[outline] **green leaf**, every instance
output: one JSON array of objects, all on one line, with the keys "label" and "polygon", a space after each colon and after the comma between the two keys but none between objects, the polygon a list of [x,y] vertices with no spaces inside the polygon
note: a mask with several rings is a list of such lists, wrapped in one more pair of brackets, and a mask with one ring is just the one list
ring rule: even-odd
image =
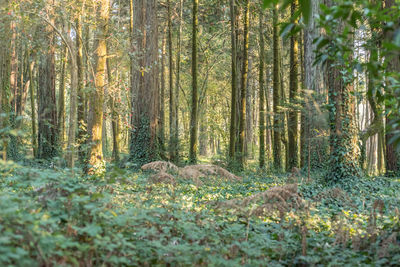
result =
[{"label": "green leaf", "polygon": [[305,23],[308,24],[310,20],[311,16],[311,8],[312,10],[311,4],[311,0],[299,0],[301,13],[302,13]]}]

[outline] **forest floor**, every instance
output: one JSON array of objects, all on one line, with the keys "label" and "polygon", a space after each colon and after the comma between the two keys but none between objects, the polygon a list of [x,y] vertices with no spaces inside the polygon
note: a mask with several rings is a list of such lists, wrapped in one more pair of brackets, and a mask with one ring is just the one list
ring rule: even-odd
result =
[{"label": "forest floor", "polygon": [[0,166],[0,266],[221,266],[391,266],[400,266],[400,180],[392,178],[364,178],[345,189],[324,187],[322,181],[323,174],[313,174],[311,182],[299,177],[297,183],[286,184],[287,175],[270,175],[253,172],[241,173],[241,180],[223,179],[216,177],[203,178],[195,181],[174,176],[174,182],[155,183],[149,173],[110,168],[105,176],[100,178],[85,178],[66,170],[17,165],[3,162]]}]

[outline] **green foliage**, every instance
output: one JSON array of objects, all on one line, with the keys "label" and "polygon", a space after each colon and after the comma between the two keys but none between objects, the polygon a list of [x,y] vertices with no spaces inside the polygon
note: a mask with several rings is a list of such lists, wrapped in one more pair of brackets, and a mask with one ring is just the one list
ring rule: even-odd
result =
[{"label": "green foliage", "polygon": [[[307,24],[311,17],[311,0],[299,0],[300,12]],[[263,0],[263,7],[265,8],[269,7],[273,4],[277,4],[280,3],[282,4],[282,8],[285,8],[291,4],[295,0]],[[300,13],[296,14],[297,19],[300,15]]]},{"label": "green foliage", "polygon": [[[206,180],[201,187],[186,180],[179,180],[176,186],[165,184],[149,185],[146,175],[115,169],[111,170],[102,178],[83,178],[66,172],[22,167],[10,162],[1,162],[0,170],[0,266],[79,265],[147,266],[154,265],[192,266],[197,265],[224,266],[285,266],[302,264],[317,265],[360,265],[383,266],[389,263],[398,265],[400,248],[398,240],[385,247],[385,241],[394,233],[400,231],[399,219],[394,210],[400,206],[400,182],[379,178],[359,183],[348,191],[349,202],[343,201],[321,185],[320,179],[300,186],[300,194],[311,203],[308,215],[300,210],[293,210],[286,214],[284,222],[273,216],[248,216],[219,208],[217,204],[230,199],[242,199],[283,183],[284,177],[267,177],[250,174],[241,182],[224,182],[217,179]],[[382,200],[385,207],[380,214],[375,213],[374,239],[370,236],[374,203],[376,199]],[[249,211],[255,207],[243,207]],[[355,247],[359,239],[362,245]],[[301,253],[304,245],[307,253]]]},{"label": "green foliage", "polygon": [[[149,119],[143,116],[140,120],[140,124],[134,129],[133,129],[131,134],[132,138],[130,146],[130,153],[131,159],[133,163],[137,168],[145,164],[155,160],[159,157],[159,150],[158,145],[159,145],[157,141],[151,139],[150,124]],[[155,152],[152,148],[157,147]],[[156,143],[156,145],[153,145],[152,142]]]}]

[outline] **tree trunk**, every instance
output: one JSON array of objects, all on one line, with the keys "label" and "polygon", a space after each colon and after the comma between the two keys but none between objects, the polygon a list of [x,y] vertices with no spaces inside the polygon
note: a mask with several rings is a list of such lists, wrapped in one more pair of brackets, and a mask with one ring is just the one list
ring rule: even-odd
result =
[{"label": "tree trunk", "polygon": [[260,169],[265,168],[265,112],[264,106],[265,102],[264,89],[264,60],[265,50],[263,26],[264,15],[263,14],[263,10],[261,10],[259,16],[259,32],[260,52],[259,59],[260,57],[259,68],[259,165]]},{"label": "tree trunk", "polygon": [[[110,92],[110,106],[111,112],[112,134],[112,141],[113,145],[112,156],[114,162],[118,163],[120,160],[120,127],[119,122],[120,118],[119,117],[117,108],[116,99],[120,97],[119,92],[119,87],[118,85],[117,89],[112,92]],[[107,70],[108,86],[109,88],[113,86],[114,82],[111,69],[111,62],[110,58],[107,58],[106,62],[107,66]],[[109,46],[107,46],[107,50],[110,51]],[[110,88],[109,91],[111,91]],[[118,90],[118,92],[115,91]],[[118,80],[118,75],[117,78]]]},{"label": "tree trunk", "polygon": [[32,145],[33,155],[36,159],[37,155],[37,138],[36,119],[35,99],[35,87],[34,78],[35,76],[33,72],[34,70],[34,62],[33,59],[31,65],[29,69],[30,89],[30,95],[31,113],[31,117],[32,123],[31,121],[32,127]]},{"label": "tree trunk", "polygon": [[[289,95],[291,107],[288,118],[288,163],[287,161],[289,171],[294,167],[299,167],[298,151],[299,153],[298,134],[298,112],[296,107],[299,88],[298,80],[299,60],[298,62],[299,55],[298,34],[293,34],[290,38],[290,82]],[[291,14],[293,17],[297,9],[298,4],[298,0],[294,0],[291,5]],[[294,22],[297,24],[297,21]]]},{"label": "tree trunk", "polygon": [[165,150],[165,103],[166,81],[166,75],[167,77],[166,68],[166,58],[167,34],[167,30],[168,24],[164,29],[164,31],[162,41],[161,67],[161,74],[160,95],[160,123],[159,121],[160,127],[160,141],[161,153],[164,154]]},{"label": "tree trunk", "polygon": [[[10,50],[11,54],[10,65],[10,81],[9,85],[10,91],[8,99],[10,107],[7,117],[10,128],[14,130],[17,128],[17,106],[19,105],[18,100],[18,95],[20,91],[20,87],[18,85],[18,64],[17,41],[17,27],[16,23],[13,19],[10,24],[11,30],[11,41]],[[18,140],[17,136],[11,135],[9,137],[10,141],[8,145],[6,146],[7,150],[7,157],[11,159],[17,160],[19,157],[18,144]]]},{"label": "tree trunk", "polygon": [[96,64],[95,85],[96,89],[90,93],[89,115],[88,124],[88,132],[89,136],[88,141],[88,155],[87,166],[85,166],[85,172],[90,175],[98,174],[104,171],[104,166],[102,146],[103,109],[104,94],[104,90],[106,83],[106,68],[107,48],[106,41],[108,33],[108,22],[110,10],[110,0],[101,0],[99,9],[97,39],[97,46],[95,50],[97,55]]},{"label": "tree trunk", "polygon": [[192,33],[192,99],[191,108],[190,131],[190,137],[189,158],[189,162],[193,164],[197,163],[197,146],[198,124],[198,85],[197,78],[198,80],[197,73],[197,45],[198,23],[198,0],[193,0],[193,11],[192,9],[193,14]]},{"label": "tree trunk", "polygon": [[[53,28],[49,25],[47,25],[44,30],[45,34],[44,45],[44,49],[40,60],[39,69],[38,103],[38,158],[43,159],[50,159],[58,155],[58,146],[57,115],[55,75],[55,55],[54,32]],[[50,22],[54,25],[53,21]]]},{"label": "tree trunk", "polygon": [[[76,23],[76,35],[77,33],[76,41],[76,50],[77,84],[77,120],[78,126],[77,138],[79,159],[82,164],[86,159],[86,153],[85,148],[87,128],[85,112],[85,107],[84,78],[85,70],[83,62],[83,48],[82,21],[81,16],[78,16]],[[70,134],[76,135],[76,132]],[[69,137],[72,138],[72,136]]]},{"label": "tree trunk", "polygon": [[276,170],[280,171],[282,167],[281,157],[281,121],[283,117],[280,110],[280,104],[281,96],[280,89],[281,91],[280,76],[280,70],[279,47],[278,22],[278,14],[276,5],[273,9],[273,109],[274,117],[273,130],[273,148],[274,166]]},{"label": "tree trunk", "polygon": [[176,109],[176,98],[175,98],[173,78],[174,69],[172,40],[172,28],[171,1],[169,0],[167,1],[168,25],[168,44],[169,66],[169,106],[169,125],[170,133],[169,131],[170,136],[169,141],[169,152],[170,160],[174,162],[176,161],[176,148],[177,144],[176,139],[176,116],[177,118]]},{"label": "tree trunk", "polygon": [[236,18],[236,13],[235,0],[230,0],[230,6],[231,28],[231,86],[231,106],[230,129],[229,153],[229,161],[231,165],[235,159],[235,155],[236,133],[237,132],[236,125],[236,111],[237,85],[236,80],[237,82],[236,76],[237,64],[236,60],[237,58],[236,35],[236,28],[235,30],[236,24],[235,20]]},{"label": "tree trunk", "polygon": [[177,47],[176,72],[176,76],[175,95],[176,105],[175,103],[176,112],[175,110],[176,117],[175,124],[176,122],[175,129],[175,140],[176,144],[175,149],[175,160],[178,161],[179,159],[179,112],[178,114],[179,108],[179,96],[180,78],[180,74],[181,52],[181,39],[182,31],[183,9],[183,0],[180,0],[180,4],[179,6],[180,10],[179,19],[179,26],[177,40]]},{"label": "tree trunk", "polygon": [[249,60],[248,62],[249,39],[249,32],[250,2],[249,0],[245,0],[244,23],[244,27],[243,50],[243,61],[241,77],[240,98],[240,103],[241,103],[240,107],[239,130],[239,139],[238,160],[239,168],[244,170],[245,160],[245,142],[246,114],[246,101],[248,70],[248,66]]},{"label": "tree trunk", "polygon": [[[358,135],[355,120],[355,98],[354,93],[353,80],[345,82],[344,75],[353,75],[347,72],[346,64],[339,62],[343,59],[338,58],[336,63],[328,59],[326,75],[329,93],[329,104],[330,138],[330,147],[331,151],[330,158],[330,174],[328,178],[331,183],[339,182],[341,179],[349,177],[356,177],[360,175],[359,162],[359,156]],[[340,23],[335,32],[340,33],[343,31],[343,23]],[[326,0],[327,7],[332,5],[331,0]]]},{"label": "tree trunk", "polygon": [[[391,176],[399,171],[398,160],[398,156],[396,152],[396,148],[394,144],[389,141],[393,138],[393,134],[387,132],[385,136],[386,142],[386,173]],[[394,54],[390,55],[390,59],[388,62],[387,68],[389,72],[400,73],[400,56],[398,50]],[[385,0],[385,8],[389,10],[396,5],[396,0]],[[392,31],[386,31],[385,38],[388,42],[392,42],[395,33]],[[387,114],[386,119],[386,125],[390,125],[393,116]],[[399,21],[394,28],[396,29],[400,23]]]},{"label": "tree trunk", "polygon": [[65,134],[65,90],[66,84],[65,80],[66,72],[66,67],[68,56],[68,49],[66,45],[64,46],[66,47],[62,47],[61,58],[61,70],[59,87],[58,104],[58,124],[59,138],[61,147],[63,147]]},{"label": "tree trunk", "polygon": [[133,62],[132,79],[132,103],[133,113],[131,126],[133,130],[131,136],[130,153],[131,159],[140,165],[155,160],[159,155],[157,136],[157,127],[159,114],[158,99],[159,95],[158,84],[158,36],[157,5],[155,0],[136,0],[134,6],[135,8],[133,17],[138,28],[133,37],[132,48],[134,51],[136,48],[139,55],[137,62]]}]

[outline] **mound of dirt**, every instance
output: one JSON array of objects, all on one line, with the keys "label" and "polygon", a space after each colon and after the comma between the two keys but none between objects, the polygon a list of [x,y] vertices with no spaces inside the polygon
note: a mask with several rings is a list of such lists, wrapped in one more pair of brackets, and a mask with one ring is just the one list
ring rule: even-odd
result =
[{"label": "mound of dirt", "polygon": [[202,164],[198,165],[192,165],[184,167],[179,169],[179,176],[183,177],[183,178],[195,180],[201,178],[206,178],[210,176],[217,176],[225,179],[232,180],[240,180],[240,177],[237,176],[231,173],[225,169],[221,167],[215,165],[207,164]]},{"label": "mound of dirt", "polygon": [[250,216],[252,215],[259,216],[265,215],[269,215],[274,212],[279,212],[281,219],[284,215],[284,214],[294,208],[299,209],[304,207],[304,202],[298,193],[298,189],[297,184],[286,184],[288,185],[274,187],[264,192],[252,195],[243,199],[234,199],[220,203],[218,207],[224,208],[233,209]]},{"label": "mound of dirt", "polygon": [[144,165],[140,168],[145,171],[150,170],[158,172],[167,172],[169,171],[178,172],[178,167],[172,163],[171,162],[163,161],[156,161]]},{"label": "mound of dirt", "polygon": [[156,184],[160,183],[169,184],[175,185],[176,182],[174,177],[171,175],[163,171],[162,171],[158,173],[153,175],[149,178],[149,180],[152,184]]}]

